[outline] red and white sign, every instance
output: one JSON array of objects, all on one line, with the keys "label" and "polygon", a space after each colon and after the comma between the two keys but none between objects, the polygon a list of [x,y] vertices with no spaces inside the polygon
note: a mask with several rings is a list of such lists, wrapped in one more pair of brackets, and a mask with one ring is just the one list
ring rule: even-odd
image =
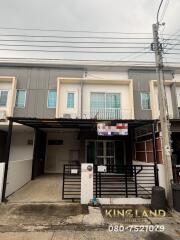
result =
[{"label": "red and white sign", "polygon": [[108,125],[105,123],[98,123],[97,126],[97,132],[99,136],[113,136],[124,135],[128,135],[128,124],[126,123],[118,123],[114,126]]}]

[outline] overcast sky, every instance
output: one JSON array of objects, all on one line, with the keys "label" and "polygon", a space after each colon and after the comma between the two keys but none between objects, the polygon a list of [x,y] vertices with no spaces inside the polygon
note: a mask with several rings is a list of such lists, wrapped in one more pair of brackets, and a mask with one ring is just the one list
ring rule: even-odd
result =
[{"label": "overcast sky", "polygon": [[[156,20],[156,13],[160,0],[89,0],[28,0],[0,0],[0,27],[36,28],[45,29],[62,29],[66,30],[99,31],[113,31],[133,33],[139,32],[146,33],[152,33],[152,25]],[[180,29],[179,15],[180,9],[180,0],[169,0],[169,4],[163,20],[167,23],[164,32],[172,34]],[[31,53],[18,52],[12,53],[7,52],[7,53],[0,51],[0,56],[32,56]],[[0,34],[21,33],[16,31],[8,30],[0,30]],[[39,53],[33,53],[33,56],[40,56],[46,57],[51,55],[49,54],[40,55]],[[64,54],[64,53],[60,56],[71,57],[70,53]],[[162,6],[162,10],[168,1],[164,0],[164,5]],[[38,32],[29,32],[32,34],[38,34]],[[51,33],[50,34],[56,35],[60,33]],[[71,36],[76,33],[70,34]],[[115,36],[111,34],[110,36]]]}]

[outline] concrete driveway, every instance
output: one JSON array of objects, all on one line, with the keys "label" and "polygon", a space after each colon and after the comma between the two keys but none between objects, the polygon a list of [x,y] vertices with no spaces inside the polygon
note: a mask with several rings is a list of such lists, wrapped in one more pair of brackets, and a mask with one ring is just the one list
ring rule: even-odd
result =
[{"label": "concrete driveway", "polygon": [[44,202],[61,202],[62,200],[62,185],[63,179],[62,174],[46,174],[41,176],[40,176],[26,184],[20,189],[8,197],[8,202],[13,203],[15,202],[20,203]]}]

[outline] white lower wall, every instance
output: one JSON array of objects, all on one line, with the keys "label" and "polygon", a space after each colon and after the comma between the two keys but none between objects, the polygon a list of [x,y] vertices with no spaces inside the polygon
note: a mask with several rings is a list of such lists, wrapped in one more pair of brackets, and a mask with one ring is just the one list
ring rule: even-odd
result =
[{"label": "white lower wall", "polygon": [[6,197],[8,196],[20,188],[25,184],[31,180],[32,170],[32,166],[33,152],[34,146],[33,144],[29,144],[28,140],[34,140],[34,132],[30,131],[25,131],[21,129],[17,130],[13,132],[10,151],[9,162],[6,190]]},{"label": "white lower wall", "polygon": [[6,192],[6,197],[8,196],[20,188],[24,185],[31,180],[32,170],[32,160],[21,160],[17,161],[10,161],[9,164],[7,181]]},{"label": "white lower wall", "polygon": [[127,205],[141,205],[145,204],[149,205],[151,202],[151,200],[150,199],[136,198],[99,198],[97,199],[100,204],[107,205],[117,205],[115,204],[120,205],[120,204]]},{"label": "white lower wall", "polygon": [[2,199],[2,195],[3,185],[4,177],[5,163],[0,163],[0,203]]}]

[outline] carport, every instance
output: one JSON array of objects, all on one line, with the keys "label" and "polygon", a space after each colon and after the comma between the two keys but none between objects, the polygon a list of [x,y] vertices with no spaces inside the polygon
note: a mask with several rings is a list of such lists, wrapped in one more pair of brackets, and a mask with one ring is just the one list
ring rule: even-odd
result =
[{"label": "carport", "polygon": [[[56,202],[62,200],[61,190],[62,192],[62,174],[45,174],[45,159],[47,143],[47,136],[48,132],[57,132],[62,130],[75,129],[78,131],[78,136],[80,147],[79,163],[86,162],[85,154],[84,150],[85,142],[86,137],[91,137],[95,135],[97,127],[97,122],[103,122],[96,119],[48,119],[26,118],[9,118],[9,125],[7,137],[7,141],[5,159],[5,173],[3,189],[3,200],[6,200],[5,196],[6,191],[8,171],[9,161],[9,154],[11,146],[11,140],[13,128],[13,123],[17,123],[25,126],[30,127],[34,130],[33,149],[32,169],[32,173],[31,178],[24,186],[14,193],[8,198],[9,201],[20,202],[18,201],[31,202],[37,201],[46,202]],[[134,128],[148,124],[153,125],[154,121],[138,120],[112,120],[110,124],[115,124],[119,122],[128,123],[131,133],[128,137],[127,143],[127,160],[126,164],[132,164],[133,154],[129,149],[133,146],[133,134]],[[14,176],[16,179],[16,172],[14,172]],[[70,136],[69,141],[72,140]]]},{"label": "carport", "polygon": [[[45,163],[47,143],[47,135],[50,133],[54,133],[62,131],[62,129],[83,129],[87,129],[92,128],[92,120],[91,124],[87,121],[81,122],[77,120],[73,120],[55,119],[15,118],[9,118],[9,126],[7,126],[7,137],[5,153],[5,171],[3,189],[3,201],[7,200],[11,202],[57,202],[62,201],[62,173],[45,172]],[[28,144],[32,145],[33,151],[32,162],[32,166],[28,166],[29,169],[27,175],[31,174],[27,180],[17,189],[9,195],[7,195],[7,191],[9,187],[8,176],[10,172],[12,173],[11,161],[9,161],[11,148],[12,148],[13,132],[14,128],[17,123],[19,127],[23,126],[30,127],[34,133],[34,137],[30,139],[27,139]],[[13,171],[13,178],[15,179],[19,178],[17,171]],[[20,149],[23,155],[24,148]],[[50,142],[48,148],[52,147]],[[22,164],[19,160],[17,164]],[[26,163],[27,166],[27,160]]]}]

